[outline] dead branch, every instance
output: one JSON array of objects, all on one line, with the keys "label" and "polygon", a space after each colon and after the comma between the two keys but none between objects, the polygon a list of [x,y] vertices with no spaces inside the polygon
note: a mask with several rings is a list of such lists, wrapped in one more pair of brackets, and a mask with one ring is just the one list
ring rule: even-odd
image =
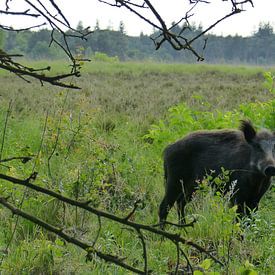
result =
[{"label": "dead branch", "polygon": [[[33,18],[34,22],[33,24],[24,28],[17,28],[0,24],[0,29],[15,32],[36,29],[42,26],[52,29],[50,39],[49,46],[56,44],[70,60],[71,64],[71,69],[70,73],[53,76],[48,75],[50,67],[37,69],[30,68],[14,61],[14,55],[6,53],[0,55],[0,68],[11,72],[28,82],[30,82],[26,77],[39,80],[41,84],[46,83],[60,87],[77,89],[77,87],[71,83],[64,83],[64,80],[73,77],[80,77],[80,62],[88,60],[84,59],[77,59],[71,51],[68,41],[69,37],[76,37],[82,40],[86,40],[88,35],[92,33],[88,27],[81,31],[72,28],[68,20],[54,0],[43,1],[39,0],[35,2],[30,0],[24,0],[27,7],[20,11],[15,11],[11,10],[13,2],[12,0],[6,0],[6,10],[0,10],[0,14],[8,16],[24,16]],[[198,33],[194,33],[192,37],[188,37],[186,32],[190,27],[189,19],[193,16],[193,11],[197,5],[202,4],[206,5],[211,3],[211,1],[201,0],[190,0],[190,9],[174,24],[169,27],[150,0],[137,0],[133,1],[125,0],[97,0],[100,2],[115,7],[124,8],[138,17],[157,30],[157,33],[151,37],[157,51],[166,41],[176,51],[185,50],[189,51],[200,61],[204,60],[203,56],[194,45],[195,41],[202,37],[211,30],[219,23],[234,15],[244,11],[243,6],[249,3],[253,8],[253,1],[249,0],[235,1],[231,0],[232,10],[231,12],[223,16],[215,22]],[[151,15],[145,15],[144,10],[149,11]],[[202,45],[202,53],[207,44]],[[174,31],[176,25],[178,30]],[[35,25],[36,20],[40,21]]]},{"label": "dead branch", "polygon": [[137,231],[139,239],[141,240],[143,251],[144,267],[144,274],[147,274],[152,272],[153,271],[148,271],[148,262],[147,251],[145,239],[143,234],[140,229],[135,230]]},{"label": "dead branch", "polygon": [[0,197],[0,204],[1,204],[10,210],[13,214],[24,218],[36,224],[50,232],[54,233],[60,237],[68,242],[73,244],[81,248],[87,252],[87,259],[92,261],[93,255],[95,255],[104,260],[107,262],[113,263],[126,269],[136,273],[139,274],[146,274],[140,270],[133,267],[127,264],[126,264],[116,256],[115,256],[108,254],[103,253],[97,250],[92,246],[73,237],[67,234],[61,229],[53,226],[40,219],[37,218],[15,207],[9,203],[8,203],[6,199],[2,197]]},{"label": "dead branch", "polygon": [[0,174],[0,179],[6,180],[12,183],[22,185],[44,194],[48,195],[71,205],[84,209],[89,212],[96,215],[119,223],[130,227],[136,230],[144,230],[151,233],[155,234],[168,239],[173,242],[181,243],[181,244],[190,246],[202,253],[204,253],[214,260],[217,264],[218,263],[223,266],[222,262],[205,249],[192,241],[185,239],[179,235],[161,230],[148,225],[141,224],[133,222],[128,220],[94,208],[89,206],[89,202],[80,202],[64,196],[51,190],[32,184],[31,181],[37,177],[37,172],[32,173],[27,179],[23,180],[12,177],[4,174]]},{"label": "dead branch", "polygon": [[[187,11],[183,17],[174,24],[168,28],[166,22],[164,21],[162,16],[157,10],[150,0],[139,1],[139,0],[134,1],[122,0],[98,0],[98,1],[114,7],[123,7],[137,16],[142,20],[146,22],[158,31],[158,34],[150,38],[153,40],[156,50],[158,50],[163,44],[165,42],[169,43],[172,48],[178,51],[181,50],[187,50],[191,52],[195,57],[196,55],[198,61],[203,61],[204,59],[202,55],[193,47],[194,42],[211,30],[219,23],[234,15],[244,11],[243,6],[248,3],[253,7],[253,1],[251,0],[235,1],[231,0],[232,8],[231,12],[223,16],[215,22],[206,28],[198,34],[194,34],[194,36],[190,38],[187,37],[185,31],[190,28],[189,18],[193,16],[191,13],[198,4],[210,4],[212,1],[199,0],[195,0],[189,1],[191,8]],[[145,17],[143,10],[145,9],[149,10],[151,14]],[[177,26],[179,27],[179,31],[175,32],[172,29]],[[156,19],[157,23],[151,19],[151,15]],[[170,7],[170,4],[167,3],[167,6]],[[205,47],[205,43],[202,48],[203,49]]]},{"label": "dead branch", "polygon": [[[13,2],[17,1],[6,0],[6,10],[0,10],[0,14],[3,14],[7,16],[19,17],[28,17],[33,18],[33,23],[27,27],[21,28],[17,28],[0,24],[0,29],[17,33],[22,31],[36,29],[44,26],[52,30],[51,35],[49,38],[49,45],[56,44],[61,48],[68,57],[71,63],[71,72],[52,76],[48,75],[51,68],[49,66],[46,68],[32,68],[19,63],[13,59],[20,54],[12,54],[6,53],[0,48],[0,68],[15,74],[27,82],[31,82],[27,78],[39,80],[41,84],[46,83],[60,87],[67,88],[78,89],[80,88],[71,83],[65,83],[64,80],[80,76],[80,67],[79,63],[85,60],[75,58],[71,51],[67,40],[71,37],[75,37],[81,40],[86,40],[88,35],[93,33],[87,28],[81,31],[72,28],[69,22],[54,0],[42,1],[39,0],[34,3],[34,1],[24,0],[26,6],[28,6],[21,11],[13,11]],[[37,24],[35,24],[36,20],[39,20]],[[62,42],[60,39],[61,36]]]},{"label": "dead branch", "polygon": [[[27,76],[36,79],[40,81],[43,86],[44,81],[45,82],[49,83],[56,86],[68,88],[79,89],[79,87],[78,87],[73,84],[69,84],[62,82],[63,79],[67,79],[69,77],[73,77],[73,76],[77,77],[81,76],[79,71],[72,72],[74,73],[63,74],[52,76],[48,76],[44,73],[51,70],[51,68],[50,67],[42,68],[36,68],[28,67],[14,61],[11,55],[6,54],[6,55],[2,54],[1,56],[0,54],[0,68],[13,73],[25,80],[27,83],[31,82],[24,77]],[[43,73],[38,73],[41,72]]]},{"label": "dead branch", "polygon": [[21,162],[25,164],[26,163],[31,160],[33,156],[19,156],[17,157],[11,157],[3,159],[0,159],[0,163],[7,162],[14,160],[21,160]]},{"label": "dead branch", "polygon": [[8,121],[11,113],[12,107],[12,100],[10,100],[7,112],[6,113],[5,121],[4,126],[2,138],[1,142],[0,155],[0,160],[2,159],[2,155],[4,147],[6,135]]}]

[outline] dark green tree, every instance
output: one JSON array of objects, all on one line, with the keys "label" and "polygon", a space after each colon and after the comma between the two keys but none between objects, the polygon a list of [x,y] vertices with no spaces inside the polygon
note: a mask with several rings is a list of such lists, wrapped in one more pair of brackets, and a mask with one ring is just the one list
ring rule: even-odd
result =
[{"label": "dark green tree", "polygon": [[5,40],[6,36],[5,38],[5,32],[4,31],[0,29],[0,48],[3,48],[5,44]]},{"label": "dark green tree", "polygon": [[267,23],[262,23],[264,22],[260,23],[259,27],[256,33],[255,34],[256,37],[263,39],[269,38],[269,37],[273,36],[273,28],[269,22]]}]

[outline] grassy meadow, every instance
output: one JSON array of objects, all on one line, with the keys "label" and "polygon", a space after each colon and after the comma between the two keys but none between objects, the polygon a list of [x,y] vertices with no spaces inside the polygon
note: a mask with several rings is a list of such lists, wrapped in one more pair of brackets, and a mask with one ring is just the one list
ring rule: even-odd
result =
[{"label": "grassy meadow", "polygon": [[[142,200],[131,220],[150,225],[158,223],[158,207],[164,193],[162,163],[162,151],[167,144],[190,131],[202,128],[236,127],[240,118],[248,116],[258,127],[275,125],[274,110],[274,96],[265,87],[263,73],[270,68],[197,64],[193,65],[142,63],[116,63],[93,62],[84,65],[81,78],[74,80],[81,90],[66,90],[33,81],[29,84],[5,71],[0,73],[1,92],[0,99],[1,159],[19,156],[33,156],[32,160],[25,164],[15,160],[1,164],[1,173],[20,178],[26,178],[35,170],[39,174],[34,183],[43,186],[77,200],[90,200],[93,207],[124,217],[133,209],[135,201]],[[275,274],[274,259],[274,196],[270,190],[261,202],[260,209],[255,215],[255,222],[250,226],[234,223],[235,211],[227,207],[225,198],[214,196],[208,188],[203,192],[198,192],[188,207],[188,221],[194,215],[198,220],[193,228],[181,229],[171,226],[166,228],[170,232],[178,233],[211,251],[225,264],[223,268],[189,246],[182,246],[182,250],[189,258],[197,274]],[[0,244],[1,274],[131,274],[126,270],[105,262],[95,256],[90,262],[85,261],[85,251],[65,242],[28,221],[16,218],[6,209],[0,206]],[[11,203],[57,227],[62,227],[65,231],[79,239],[92,243],[96,237],[100,225],[97,217],[64,204],[54,199],[1,180],[1,197],[8,197]],[[101,218],[101,230],[95,245],[96,249],[119,257],[139,268],[143,268],[143,249],[139,238],[135,233],[116,223]],[[176,264],[176,248],[174,244],[155,235],[146,234],[148,265],[154,274],[172,274]],[[169,221],[176,223],[178,219],[174,208],[168,216]],[[60,61],[53,64],[53,72],[65,70]],[[179,267],[183,275],[186,261],[182,255]],[[48,63],[39,62],[43,67]]]}]

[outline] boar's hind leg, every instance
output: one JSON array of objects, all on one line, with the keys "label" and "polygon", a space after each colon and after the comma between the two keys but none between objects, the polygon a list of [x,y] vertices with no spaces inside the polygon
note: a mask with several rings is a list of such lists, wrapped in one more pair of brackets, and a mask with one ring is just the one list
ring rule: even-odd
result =
[{"label": "boar's hind leg", "polygon": [[259,202],[260,201],[257,200],[253,201],[243,202],[238,204],[237,213],[240,218],[243,218],[245,216],[251,217],[251,212],[254,212],[258,210],[258,206]]},{"label": "boar's hind leg", "polygon": [[184,194],[181,194],[179,198],[177,200],[177,205],[178,221],[180,225],[182,225],[186,223],[185,218],[184,210],[186,203],[185,197]]},{"label": "boar's hind leg", "polygon": [[181,192],[181,188],[180,184],[175,184],[179,182],[168,178],[166,185],[166,190],[165,195],[160,205],[159,210],[159,220],[162,229],[164,228],[164,224],[166,220],[168,214],[170,210],[173,206],[174,204],[182,194]]}]

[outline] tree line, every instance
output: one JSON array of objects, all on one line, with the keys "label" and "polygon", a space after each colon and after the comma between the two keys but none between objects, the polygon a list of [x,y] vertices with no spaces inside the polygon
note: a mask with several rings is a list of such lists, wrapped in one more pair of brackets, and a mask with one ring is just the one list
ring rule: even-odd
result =
[{"label": "tree line", "polygon": [[[135,37],[127,35],[124,23],[120,21],[119,30],[105,29],[100,29],[98,21],[92,33],[86,41],[77,39],[72,36],[68,42],[73,53],[92,59],[100,53],[110,57],[115,57],[115,60],[135,60],[144,61],[149,60],[163,62],[177,62],[192,63],[197,61],[189,51],[176,51],[170,47],[168,43],[164,43],[160,49],[154,51],[151,37],[157,37],[158,32],[154,31],[150,36],[142,33]],[[275,36],[272,26],[268,23],[262,23],[254,33],[248,37],[244,37],[237,35],[220,36],[209,34],[191,44],[204,57],[206,62],[211,63],[230,63],[253,64],[260,65],[267,64],[271,65],[275,63]],[[0,36],[0,45],[4,49],[10,52],[24,54],[25,57],[32,59],[56,59],[61,58],[65,55],[58,46],[54,45],[49,46],[51,31],[47,29],[41,29],[37,31],[8,32],[1,29]],[[185,27],[190,36],[202,31],[202,27],[193,25]],[[83,30],[83,24],[79,22],[77,28],[79,31]],[[174,27],[179,29],[179,26]]]}]

